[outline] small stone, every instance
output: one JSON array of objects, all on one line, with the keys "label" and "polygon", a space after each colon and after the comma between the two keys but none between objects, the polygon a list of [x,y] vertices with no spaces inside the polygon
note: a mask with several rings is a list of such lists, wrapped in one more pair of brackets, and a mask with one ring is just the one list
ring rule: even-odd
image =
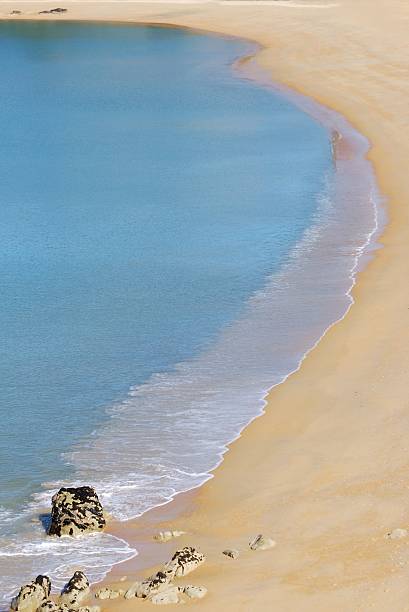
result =
[{"label": "small stone", "polygon": [[396,528],[391,532],[386,535],[390,539],[400,539],[404,538],[408,536],[408,531],[405,529],[400,528]]},{"label": "small stone", "polygon": [[154,540],[155,540],[162,543],[170,541],[172,539],[180,537],[186,533],[187,532],[175,530],[174,531],[168,530],[170,531],[166,531],[160,532],[154,536]]},{"label": "small stone", "polygon": [[190,598],[195,599],[200,599],[206,596],[207,592],[207,589],[202,586],[188,585],[183,588],[183,592]]},{"label": "small stone", "polygon": [[120,582],[123,582],[127,580],[127,576],[123,576],[120,578]]},{"label": "small stone", "polygon": [[276,542],[273,540],[260,534],[259,535],[254,538],[254,539],[250,541],[249,546],[251,550],[266,550],[272,548],[276,546]]},{"label": "small stone", "polygon": [[239,556],[239,551],[235,549],[226,549],[221,553],[224,555],[233,559],[237,559]]},{"label": "small stone", "polygon": [[149,598],[152,604],[158,605],[162,605],[175,604],[179,603],[179,587],[170,587],[164,591],[157,593],[153,595]]},{"label": "small stone", "polygon": [[95,597],[99,599],[105,600],[106,599],[115,599],[119,597],[120,596],[120,592],[119,591],[108,588],[104,588],[95,593]]}]

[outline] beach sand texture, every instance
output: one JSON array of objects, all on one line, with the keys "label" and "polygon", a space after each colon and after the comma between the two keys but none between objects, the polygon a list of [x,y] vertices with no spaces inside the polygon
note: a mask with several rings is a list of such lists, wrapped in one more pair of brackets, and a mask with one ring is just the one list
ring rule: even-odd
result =
[{"label": "beach sand texture", "polygon": [[[388,200],[388,224],[382,238],[383,247],[359,277],[353,293],[356,302],[344,320],[331,328],[297,373],[269,394],[266,415],[253,422],[226,455],[214,478],[179,504],[183,512],[172,521],[152,518],[116,526],[115,531],[137,542],[141,535],[163,527],[187,531],[189,535],[158,549],[164,560],[180,544],[193,544],[208,554],[208,561],[187,582],[206,585],[210,594],[197,604],[204,610],[277,610],[281,612],[328,611],[409,611],[409,538],[389,539],[386,535],[395,528],[409,528],[409,281],[409,174],[407,170],[409,155],[409,5],[406,0],[340,0],[336,2],[298,2],[246,3],[182,3],[62,2],[68,10],[66,18],[156,22],[199,28],[249,38],[264,45],[256,60],[275,79],[342,113],[372,144],[371,155],[381,190]],[[55,4],[35,2],[1,2],[0,11],[4,17],[14,8],[30,17]],[[259,532],[275,538],[277,545],[272,551],[248,551],[248,541]],[[112,600],[103,608],[137,610],[140,601]],[[236,561],[220,553],[229,546],[244,551]],[[125,565],[115,569],[108,582],[128,572]]]}]

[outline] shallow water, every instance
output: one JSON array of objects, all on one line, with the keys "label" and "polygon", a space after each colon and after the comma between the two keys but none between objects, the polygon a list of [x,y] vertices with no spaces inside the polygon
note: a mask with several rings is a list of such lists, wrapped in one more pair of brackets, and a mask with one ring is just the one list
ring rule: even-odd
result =
[{"label": "shallow water", "polygon": [[353,182],[349,161],[333,163],[330,133],[283,97],[233,73],[231,62],[254,49],[246,42],[173,29],[88,24],[2,23],[0,27],[0,125],[2,136],[0,143],[0,250],[2,307],[0,313],[0,408],[2,436],[0,592],[7,599],[17,584],[47,570],[60,585],[78,564],[97,581],[112,564],[135,553],[123,542],[105,534],[77,541],[46,539],[41,524],[29,521],[48,505],[51,492],[63,482],[95,484],[107,508],[118,518],[129,518],[169,499],[177,492],[203,483],[228,443],[262,409],[264,392],[296,368],[305,353],[331,323],[344,314],[350,303],[351,272],[375,224],[372,178],[362,158],[359,173],[367,179]]}]

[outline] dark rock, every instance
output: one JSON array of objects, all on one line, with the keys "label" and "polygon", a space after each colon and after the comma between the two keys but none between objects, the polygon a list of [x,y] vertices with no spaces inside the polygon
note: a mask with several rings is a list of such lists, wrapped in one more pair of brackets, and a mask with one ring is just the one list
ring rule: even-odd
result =
[{"label": "dark rock", "polygon": [[53,496],[52,500],[51,523],[48,531],[49,535],[67,535],[74,536],[85,532],[99,531],[104,529],[106,523],[102,506],[94,489],[88,486],[73,488],[62,488]]}]

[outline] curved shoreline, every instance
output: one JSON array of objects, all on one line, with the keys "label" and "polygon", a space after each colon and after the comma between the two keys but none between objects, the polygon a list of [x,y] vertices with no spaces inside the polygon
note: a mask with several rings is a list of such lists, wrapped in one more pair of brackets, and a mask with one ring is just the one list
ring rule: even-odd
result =
[{"label": "curved shoreline", "polygon": [[[357,275],[363,271],[375,252],[383,245],[378,241],[386,225],[386,211],[384,207],[385,200],[377,190],[376,197],[370,198],[374,222],[373,228],[368,232],[364,244],[358,248],[348,278],[350,285],[345,294],[349,302],[343,314],[328,325],[316,341],[305,352],[298,363],[297,367],[286,374],[283,379],[273,384],[264,391],[262,396],[257,400],[261,405],[259,412],[244,425],[236,436],[227,442],[216,463],[207,476],[206,480],[200,484],[188,489],[176,492],[171,498],[142,512],[128,519],[120,520],[114,519],[112,524],[124,524],[135,521],[174,502],[181,495],[192,493],[204,486],[208,481],[216,476],[215,472],[223,462],[224,456],[229,450],[231,445],[238,441],[252,422],[265,414],[265,409],[268,404],[268,397],[273,389],[285,383],[291,376],[299,371],[304,361],[333,327],[345,319],[355,302],[353,291],[357,283]],[[350,125],[346,119],[331,109],[322,106],[313,100],[280,84],[254,73],[247,76],[257,84],[265,86],[289,100],[324,126],[329,133],[334,132],[333,152],[335,164],[338,155],[336,149],[344,142],[351,144],[354,139],[363,138],[366,142],[366,151],[361,153],[361,159],[366,161],[371,145],[367,139]],[[191,30],[205,34],[213,34],[199,28],[192,28],[170,24],[161,24],[138,22],[136,26],[149,26]],[[258,50],[253,55],[240,58],[231,66],[234,70],[236,62],[241,70],[241,63],[257,61]],[[250,302],[257,298],[256,294],[250,298]],[[344,124],[343,128],[339,127],[339,122]],[[345,134],[345,130],[349,130],[350,134]],[[363,264],[365,257],[368,261]],[[294,247],[298,250],[299,244]]]},{"label": "curved shoreline", "polygon": [[[319,482],[326,482],[328,487],[337,485],[342,490],[343,483],[349,482],[353,490],[354,480],[356,491],[363,490],[370,496],[369,490],[376,490],[379,498],[383,482],[379,475],[384,470],[393,466],[398,473],[406,464],[399,435],[406,422],[401,414],[404,382],[403,376],[406,371],[407,355],[401,351],[396,351],[397,355],[391,354],[390,349],[385,348],[385,341],[391,337],[395,340],[404,341],[395,333],[399,330],[392,319],[393,313],[399,312],[399,316],[404,320],[404,313],[398,303],[406,304],[404,289],[397,284],[405,278],[405,265],[404,260],[398,267],[393,250],[382,249],[381,255],[376,254],[375,261],[368,266],[355,288],[354,294],[357,305],[348,317],[331,330],[304,364],[302,369],[278,391],[274,390],[269,399],[278,405],[291,406],[285,420],[270,410],[269,422],[264,424],[264,429],[270,430],[269,445],[273,446],[275,441],[281,446],[277,431],[286,431],[289,449],[302,448],[308,455],[308,449],[302,445],[312,438],[307,428],[319,429],[319,424],[325,423],[321,428],[321,435],[317,432],[317,445],[321,450],[321,466],[311,465],[311,472]],[[371,559],[384,557],[383,540],[385,529],[392,523],[404,520],[404,498],[401,493],[402,483],[393,478],[393,473],[389,471],[390,480],[389,488],[393,487],[397,505],[389,499],[391,508],[385,508],[385,500],[381,500],[376,506],[367,499],[359,501],[362,506],[376,515],[376,519],[367,516],[365,526],[359,511],[355,521],[349,524],[349,547],[360,552],[360,564],[356,571],[335,573],[331,572],[329,577],[325,577],[318,571],[321,567],[320,560],[326,563],[330,569],[332,564],[325,554],[325,548],[331,543],[334,557],[343,563],[348,557],[348,551],[343,549],[340,539],[340,531],[347,539],[348,535],[343,515],[346,510],[352,515],[354,510],[346,504],[345,490],[342,497],[341,513],[331,504],[331,500],[325,497],[325,490],[319,488],[323,503],[332,517],[337,519],[338,534],[333,533],[333,525],[321,519],[326,525],[328,531],[324,543],[320,533],[314,546],[297,523],[297,534],[305,548],[289,536],[286,541],[293,546],[292,558],[293,570],[283,562],[281,557],[275,560],[280,577],[279,586],[273,578],[270,587],[275,601],[284,594],[286,610],[295,605],[301,606],[303,610],[309,609],[310,604],[316,610],[331,602],[333,609],[340,610],[364,600],[373,609],[386,609],[385,605],[392,605],[397,609],[404,609],[407,594],[402,583],[396,589],[396,582],[399,578],[399,570],[395,568],[396,575],[392,575],[392,564],[389,558],[374,567]],[[406,218],[397,204],[408,192],[407,181],[393,181],[393,177],[403,179],[402,164],[396,164],[396,168],[392,168],[385,155],[390,149],[379,125],[373,120],[382,117],[382,108],[378,113],[374,111],[368,113],[368,117],[364,117],[357,112],[358,122],[362,124],[361,132],[368,134],[377,149],[370,152],[370,159],[374,160],[381,189],[389,195],[390,208],[393,212],[383,240],[387,247],[398,244],[407,233]],[[246,515],[247,504],[242,492],[229,490],[227,472],[240,472],[239,468],[233,469],[233,464],[238,462],[240,454],[246,454],[249,459],[246,474],[253,463],[251,442],[265,440],[265,435],[260,426],[256,427],[252,425],[250,431],[240,439],[241,451],[237,450],[240,444],[234,445],[218,472],[218,479],[213,479],[212,484],[219,480],[219,510],[232,507],[232,499]],[[217,492],[214,485],[211,490],[200,494],[200,500],[194,500],[197,512],[202,518],[208,516],[208,522],[217,517],[214,509],[217,504]],[[228,584],[238,580],[237,573],[243,578],[245,571],[253,576],[260,575],[256,562],[248,560],[248,564],[226,568],[224,578]],[[300,565],[299,559],[293,559],[298,553],[304,560],[308,550],[316,558],[310,571],[315,576],[315,584],[308,581],[308,576]],[[339,465],[333,455],[333,450],[324,444],[323,438],[325,431],[331,432],[337,442],[336,449],[347,465]],[[402,127],[402,133],[397,135],[391,130],[387,137],[401,154],[406,150],[404,141],[407,134]],[[362,448],[354,448],[357,472],[340,444],[341,430],[344,435],[343,440],[345,448],[349,449],[352,440],[361,442]],[[288,524],[280,512],[280,503],[276,506],[272,505],[278,510],[273,520],[285,543],[286,537],[284,526]],[[382,262],[386,280],[382,280],[381,286],[386,289],[393,288],[396,293],[388,298],[384,290],[381,296],[374,292],[379,285],[379,262]],[[214,587],[224,589],[220,601],[213,602],[213,609],[217,609],[225,600],[226,585],[222,585],[213,576],[206,576]],[[335,100],[333,106],[340,109],[349,121],[354,107],[341,98],[338,105]],[[287,469],[287,479],[292,482],[292,486],[300,487],[300,482],[296,477],[297,470],[290,460],[291,469]],[[279,470],[281,465],[279,448],[269,456],[269,463]],[[315,85],[325,103],[331,98],[326,89],[316,80]],[[393,397],[396,408],[383,406],[392,390],[391,381],[395,381]],[[385,424],[383,431],[384,440],[379,440],[373,428],[375,424]],[[370,333],[376,323],[383,322],[383,327],[377,329],[378,338],[376,344]],[[346,362],[345,353],[354,361],[359,378]],[[194,535],[199,537],[197,518],[193,520],[189,517]],[[394,592],[385,598],[384,592],[385,580],[390,587],[395,587]],[[210,548],[212,548],[211,528],[205,523],[203,530],[207,533]],[[370,592],[362,583],[368,580],[368,576],[375,576]],[[311,83],[300,78],[301,87],[304,83],[305,91],[311,93]],[[370,367],[364,361],[369,350],[374,363]],[[289,84],[294,86],[294,65],[288,78]],[[396,372],[401,375],[400,389],[396,390]],[[368,456],[378,468],[373,475],[372,466],[368,466]],[[393,110],[393,101],[383,87],[383,92]],[[219,532],[222,524],[227,529],[226,521],[222,518],[215,530]],[[296,385],[304,387],[304,396],[300,398]],[[356,532],[358,526],[364,530],[365,536],[360,538]],[[359,402],[365,403],[365,398],[371,406],[363,410]],[[246,603],[241,602],[234,609],[245,610]],[[357,436],[355,430],[359,426],[363,428],[363,435]],[[354,418],[354,429],[349,428],[348,418]],[[314,506],[310,500],[304,500],[307,507],[311,510]],[[355,355],[352,355],[348,342],[354,343]],[[264,600],[259,598],[252,609],[256,609]],[[359,383],[365,377],[365,389],[361,390]],[[266,588],[263,584],[261,597],[267,597]],[[390,452],[386,462],[385,451],[386,442]],[[273,474],[271,480],[277,487],[277,475]],[[241,27],[242,30],[252,30],[245,22]],[[322,32],[315,32],[317,41],[323,36]],[[392,273],[388,267],[391,259],[394,264]],[[381,397],[375,397],[372,392],[374,389],[379,392]],[[204,20],[199,10],[196,21]],[[387,358],[392,360],[393,369],[386,362]],[[383,343],[382,352],[378,349],[379,343]],[[398,550],[399,543],[395,543],[394,552]],[[395,227],[400,219],[400,231]],[[323,400],[316,402],[319,396],[324,395]],[[216,15],[213,19],[221,21],[220,16]],[[392,157],[395,163],[397,158],[392,151]],[[386,49],[386,41],[379,48]],[[341,420],[338,408],[343,410]],[[393,423],[400,414],[399,423]],[[368,123],[373,129],[365,130]],[[277,495],[275,489],[272,493],[272,498]],[[296,417],[296,421],[292,422],[290,416]],[[352,391],[356,383],[358,391]],[[352,384],[347,375],[356,382]],[[195,20],[194,15],[186,20]],[[299,411],[304,408],[308,414]],[[314,58],[319,61],[316,51]],[[329,585],[333,583],[337,583],[337,587]],[[316,522],[306,524],[315,526]],[[398,431],[392,425],[399,426]],[[305,408],[308,399],[310,404]],[[365,320],[361,318],[365,312]],[[352,83],[358,84],[352,78]],[[358,399],[353,396],[358,393]],[[375,473],[378,479],[375,483]],[[396,125],[392,120],[391,126]],[[298,499],[295,491],[293,495]],[[287,556],[285,550],[282,555]],[[205,10],[212,11],[211,7]],[[317,372],[320,380],[317,381]],[[276,69],[278,60],[274,65]]]},{"label": "curved shoreline", "polygon": [[[276,387],[286,382],[289,377],[298,372],[310,352],[314,350],[329,330],[346,316],[354,301],[351,294],[356,282],[356,276],[364,255],[368,255],[370,251],[376,247],[374,241],[381,229],[378,220],[378,196],[363,205],[368,205],[373,213],[373,225],[364,236],[364,242],[358,246],[354,244],[351,267],[347,272],[348,285],[344,294],[337,296],[342,304],[340,316],[327,316],[322,324],[324,330],[317,338],[314,334],[312,343],[308,344],[296,365],[278,380],[262,390],[260,397],[254,397],[254,413],[238,431],[233,437],[228,437],[217,454],[214,465],[204,474],[200,484],[175,492],[172,497],[127,519],[122,519],[116,526],[116,519],[110,528],[110,532],[121,531],[120,541],[126,541],[126,525],[142,516],[148,522],[150,512],[172,503],[180,494],[193,492],[201,487],[214,476],[230,446],[242,437],[248,426],[256,419],[264,414],[270,392]],[[342,162],[342,156],[337,151],[345,142],[349,151],[347,158],[347,168],[348,182],[352,184],[354,180],[350,169],[360,163],[366,167],[361,168],[362,175],[367,175],[367,183],[375,192],[376,186],[370,164],[365,160],[369,144],[366,139],[348,124],[346,120],[330,109],[321,107],[316,103],[273,82],[267,76],[260,73],[254,65],[259,49],[258,47],[252,55],[240,57],[231,64],[232,71],[240,68],[239,78],[253,81],[255,85],[264,87],[288,100],[323,126],[327,132],[329,140],[333,139],[333,162],[335,166]],[[132,558],[118,562],[123,572],[128,567],[133,568]],[[315,221],[307,232],[323,232],[320,221]],[[304,250],[303,244],[308,241],[303,238],[295,249],[297,253]],[[138,542],[134,540],[128,544],[134,549],[138,549]],[[144,564],[144,558],[136,560],[138,567]],[[267,278],[266,286],[261,293],[268,292],[269,283]],[[298,255],[291,255],[290,260],[298,259]],[[285,270],[281,270],[278,276],[285,276]],[[250,301],[259,301],[256,294]],[[347,180],[338,178],[338,184]],[[357,183],[361,177],[358,170]],[[346,297],[346,303],[341,302]],[[165,25],[166,29],[172,25]]]},{"label": "curved shoreline", "polygon": [[[103,580],[103,584],[109,585],[117,581],[122,574],[139,572],[152,567],[152,559],[155,566],[160,564],[161,554],[158,554],[158,547],[150,542],[153,533],[159,529],[165,530],[173,527],[175,519],[180,528],[190,505],[195,503],[195,496],[211,479],[216,478],[227,453],[231,450],[231,446],[239,442],[251,424],[265,415],[271,392],[285,383],[288,379],[299,371],[307,358],[317,347],[331,329],[345,319],[355,302],[353,292],[357,282],[357,277],[371,260],[374,252],[382,246],[378,241],[386,224],[386,211],[384,207],[384,199],[378,190],[373,164],[367,159],[372,146],[367,138],[357,130],[338,112],[322,105],[314,100],[279,83],[274,81],[257,66],[257,55],[263,50],[262,46],[248,39],[241,39],[247,42],[251,42],[258,47],[251,55],[240,57],[232,64],[232,69],[240,72],[237,78],[247,78],[259,86],[263,86],[282,96],[326,128],[329,137],[333,134],[333,159],[335,166],[338,158],[343,156],[338,153],[346,145],[353,165],[359,159],[368,165],[368,176],[376,193],[371,193],[370,202],[373,212],[373,228],[368,232],[365,243],[357,249],[348,278],[350,284],[345,294],[349,302],[340,317],[333,320],[324,330],[315,342],[306,350],[295,368],[287,373],[282,379],[268,387],[257,401],[260,406],[257,413],[243,426],[235,437],[228,441],[206,479],[200,484],[188,489],[176,492],[170,499],[126,520],[114,520],[109,527],[109,532],[126,539],[129,545],[139,549],[139,538],[142,533],[142,549],[144,553],[115,565]],[[217,36],[220,34],[197,28],[142,22],[135,25],[184,29]],[[138,536],[127,539],[127,526],[132,531],[136,529]],[[166,550],[169,554],[171,546],[177,546],[178,542],[170,543],[169,547],[162,546],[161,553]],[[146,552],[150,562],[145,561]],[[173,522],[169,523],[169,512]]]}]

